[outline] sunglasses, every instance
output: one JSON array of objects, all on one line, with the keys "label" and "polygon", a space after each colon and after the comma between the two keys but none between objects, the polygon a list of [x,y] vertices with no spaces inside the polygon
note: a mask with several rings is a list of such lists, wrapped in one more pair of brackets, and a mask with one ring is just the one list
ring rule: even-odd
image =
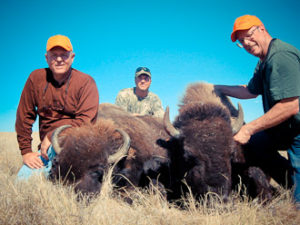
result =
[{"label": "sunglasses", "polygon": [[238,47],[243,48],[244,48],[243,45],[245,40],[251,40],[252,37],[257,29],[259,29],[258,25],[257,27],[256,27],[252,30],[251,30],[247,36],[243,38],[237,40],[237,43],[236,43]]},{"label": "sunglasses", "polygon": [[58,61],[59,56],[63,62],[64,61],[68,60],[71,55],[71,52],[69,52],[59,55],[54,54],[50,53],[48,53],[49,58],[52,60]]},{"label": "sunglasses", "polygon": [[136,69],[136,73],[142,71],[142,70],[150,73],[150,70],[146,67],[139,67]]},{"label": "sunglasses", "polygon": [[149,82],[151,79],[148,75],[144,74],[146,75],[141,75],[136,78],[141,81],[142,80],[146,80],[144,81]]}]

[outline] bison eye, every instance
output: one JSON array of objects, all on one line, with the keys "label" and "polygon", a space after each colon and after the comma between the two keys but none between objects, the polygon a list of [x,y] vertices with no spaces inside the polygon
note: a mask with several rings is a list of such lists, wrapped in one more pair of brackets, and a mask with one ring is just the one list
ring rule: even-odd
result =
[{"label": "bison eye", "polygon": [[99,170],[91,172],[91,177],[94,179],[100,181],[98,182],[102,182],[103,174],[104,174],[102,170]]}]

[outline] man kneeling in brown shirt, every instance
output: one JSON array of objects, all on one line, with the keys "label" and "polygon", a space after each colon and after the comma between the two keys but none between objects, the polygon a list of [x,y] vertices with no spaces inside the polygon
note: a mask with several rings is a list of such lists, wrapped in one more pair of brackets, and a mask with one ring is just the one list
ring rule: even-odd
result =
[{"label": "man kneeling in brown shirt", "polygon": [[[26,83],[21,96],[17,112],[15,127],[19,146],[23,159],[24,164],[18,174],[18,178],[27,178],[31,176],[33,172],[44,172],[47,177],[52,165],[51,160],[55,154],[51,145],[51,135],[56,128],[65,125],[78,126],[89,122],[93,123],[96,119],[99,102],[99,96],[96,84],[92,77],[77,70],[71,67],[75,56],[72,45],[68,37],[61,35],[56,35],[49,38],[46,47],[47,52],[45,55],[49,68],[39,69],[33,71],[30,75]],[[36,119],[39,115],[40,152],[33,152],[31,144],[32,138],[32,126]]]}]

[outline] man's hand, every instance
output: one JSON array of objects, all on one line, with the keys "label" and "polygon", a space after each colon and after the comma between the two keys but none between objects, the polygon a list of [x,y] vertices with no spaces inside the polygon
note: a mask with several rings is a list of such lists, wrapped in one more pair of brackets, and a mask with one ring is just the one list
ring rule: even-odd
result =
[{"label": "man's hand", "polygon": [[36,152],[29,152],[22,156],[23,158],[23,163],[27,165],[29,168],[34,169],[38,169],[44,166],[43,162],[42,161],[39,156],[41,155],[40,153]]},{"label": "man's hand", "polygon": [[51,144],[50,140],[48,139],[47,135],[46,135],[41,144],[41,150],[40,148],[41,152],[41,155],[44,159],[49,160],[48,157],[47,152],[49,148],[49,147]]},{"label": "man's hand", "polygon": [[244,125],[237,134],[233,137],[235,141],[241,144],[246,144],[249,140],[252,135],[256,133],[278,125],[287,120],[298,113],[299,111],[299,97],[297,96],[295,97],[294,97],[283,99],[277,103],[267,112],[262,116]]},{"label": "man's hand", "polygon": [[242,126],[238,133],[236,133],[233,138],[233,139],[240,144],[244,145],[244,144],[248,143],[248,142],[250,139],[252,135],[250,131],[249,130],[245,124],[244,126]]}]

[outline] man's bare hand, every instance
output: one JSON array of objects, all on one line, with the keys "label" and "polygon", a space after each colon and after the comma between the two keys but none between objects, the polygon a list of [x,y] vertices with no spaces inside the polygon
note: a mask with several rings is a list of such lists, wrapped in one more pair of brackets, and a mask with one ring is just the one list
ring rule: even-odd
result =
[{"label": "man's bare hand", "polygon": [[41,144],[41,150],[40,148],[41,152],[41,155],[44,159],[49,160],[48,157],[47,152],[51,144],[51,143],[47,136],[46,135]]},{"label": "man's bare hand", "polygon": [[250,139],[252,134],[251,133],[247,128],[245,124],[239,131],[239,132],[235,134],[233,138],[234,138],[235,141],[243,145],[247,143]]},{"label": "man's bare hand", "polygon": [[38,169],[43,167],[44,165],[42,161],[39,156],[41,155],[40,153],[36,152],[29,152],[22,156],[23,158],[23,163],[27,165],[29,168],[34,169]]}]

